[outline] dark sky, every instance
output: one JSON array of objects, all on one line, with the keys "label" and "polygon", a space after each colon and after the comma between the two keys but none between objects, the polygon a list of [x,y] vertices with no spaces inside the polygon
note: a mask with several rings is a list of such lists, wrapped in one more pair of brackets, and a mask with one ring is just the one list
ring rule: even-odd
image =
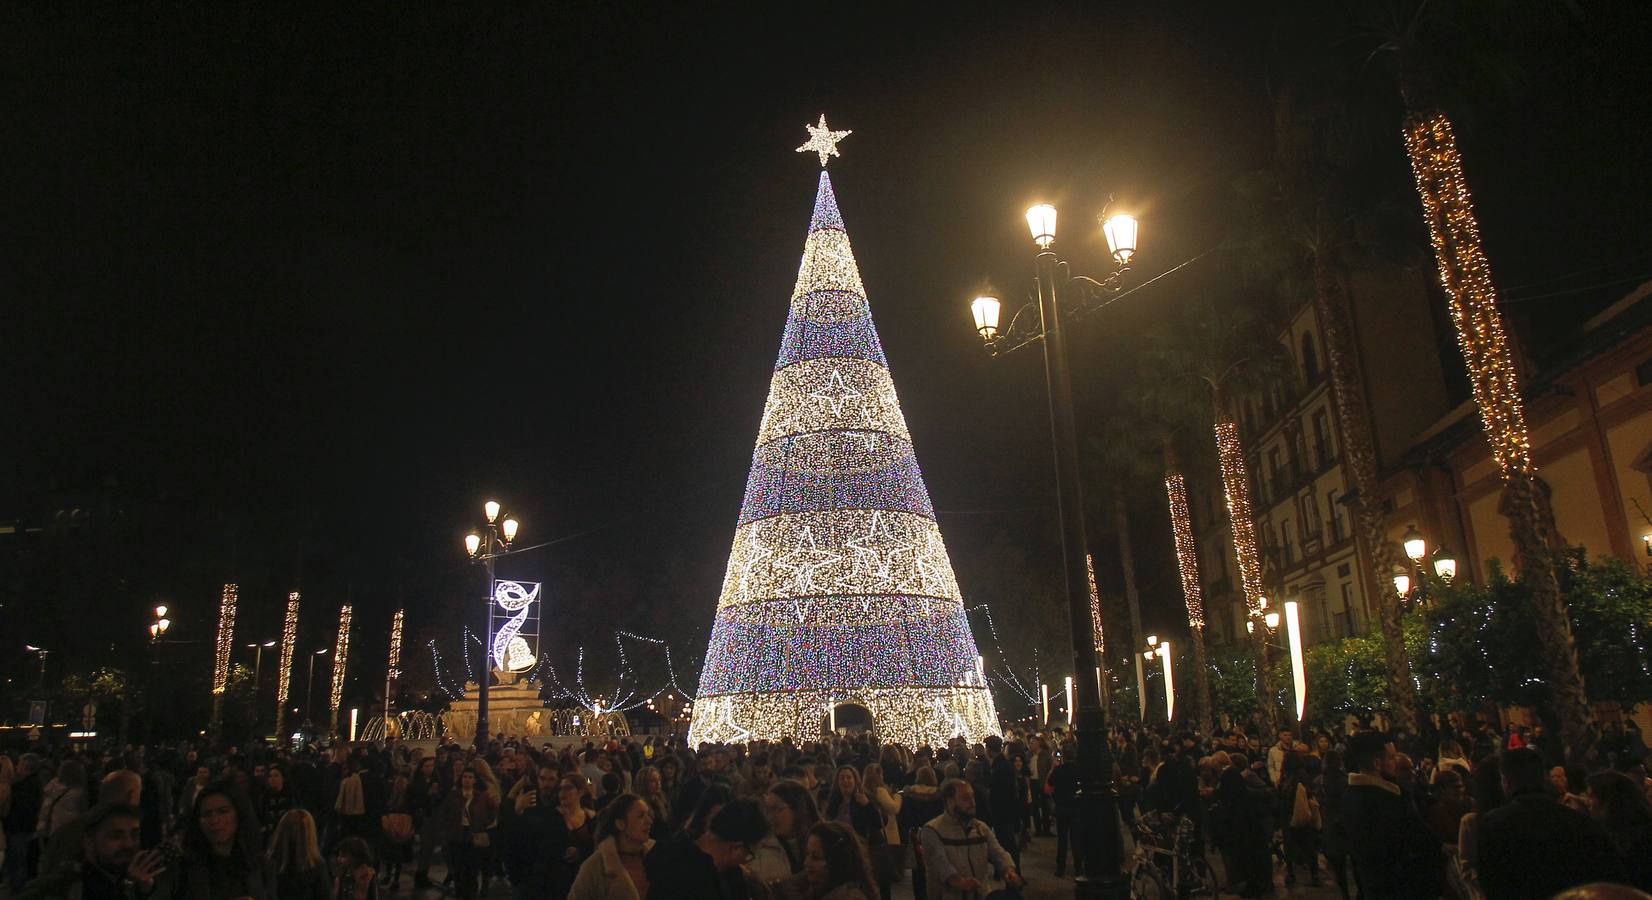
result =
[{"label": "dark sky", "polygon": [[[812,202],[817,160],[793,151],[817,115],[854,132],[830,168],[923,467],[955,558],[1002,530],[1021,533],[1053,562],[1051,485],[1039,358],[983,359],[965,305],[986,284],[1016,298],[1032,276],[1023,209],[1042,199],[1063,209],[1062,248],[1080,270],[1100,269],[1105,247],[1087,220],[1112,194],[1141,216],[1144,278],[1202,251],[1232,232],[1217,196],[1232,175],[1264,160],[1270,141],[1267,87],[1298,51],[1279,45],[1286,9],[1265,4],[1058,3],[995,8],[842,4],[705,12],[684,4],[566,4],[524,12],[443,3],[304,13],[276,7],[7,8],[0,208],[7,314],[0,324],[7,369],[0,515],[39,516],[50,489],[94,486],[110,475],[165,535],[121,616],[141,626],[145,596],[167,594],[208,632],[216,580],[248,582],[248,628],[269,632],[301,558],[307,592],[335,604],[350,587],[377,616],[406,590],[413,622],[462,567],[459,540],[487,494],[506,500],[522,516],[525,543],[581,536],[511,563],[523,578],[589,577],[616,569],[651,578],[670,557],[712,573],[684,581],[682,601],[711,615]],[[1499,282],[1564,290],[1649,271],[1644,28],[1634,4],[1601,4],[1575,17],[1516,22],[1498,45],[1517,78],[1476,93],[1462,136]],[[1119,390],[1108,367],[1178,294],[1170,279],[1089,323],[1074,339],[1083,395]],[[1330,22],[1310,51],[1344,58],[1403,174],[1393,82],[1382,63],[1362,64],[1371,35]],[[1613,293],[1613,287],[1533,301],[1564,313]]]}]

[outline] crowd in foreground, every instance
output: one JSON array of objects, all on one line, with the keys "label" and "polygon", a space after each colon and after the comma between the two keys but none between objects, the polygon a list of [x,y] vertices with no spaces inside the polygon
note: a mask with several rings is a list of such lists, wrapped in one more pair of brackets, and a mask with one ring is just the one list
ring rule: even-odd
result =
[{"label": "crowd in foreground", "polygon": [[[481,752],[446,744],[429,753],[393,741],[287,752],[266,747],[61,748],[0,758],[0,814],[4,819],[4,890],[18,900],[372,900],[408,889],[440,889],[457,897],[565,898],[811,898],[888,900],[893,885],[910,878],[913,896],[930,900],[1009,898],[1021,887],[1020,853],[1034,838],[1054,837],[1057,876],[1080,871],[1077,767],[1072,739],[1042,731],[932,748],[881,744],[871,735],[832,736],[813,742],[698,747],[655,738],[590,741],[558,750],[500,738]],[[1596,882],[1652,889],[1652,810],[1639,734],[1613,733],[1589,771],[1567,768],[1546,735],[1447,726],[1419,738],[1365,732],[1282,732],[1264,741],[1235,727],[1208,738],[1162,728],[1112,731],[1119,830],[1125,836],[1165,819],[1186,824],[1198,854],[1220,859],[1224,893],[1263,898],[1300,879],[1317,885],[1323,865],[1344,898],[1546,898]]]}]

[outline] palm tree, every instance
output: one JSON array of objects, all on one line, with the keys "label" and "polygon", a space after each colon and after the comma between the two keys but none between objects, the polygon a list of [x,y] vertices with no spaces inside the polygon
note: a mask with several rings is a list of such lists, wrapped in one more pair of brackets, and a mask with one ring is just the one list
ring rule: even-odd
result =
[{"label": "palm tree", "polygon": [[1143,645],[1139,593],[1134,548],[1132,543],[1128,496],[1131,486],[1139,485],[1153,476],[1153,456],[1142,438],[1142,430],[1127,420],[1133,417],[1126,413],[1113,419],[1121,426],[1112,429],[1105,440],[1095,439],[1090,442],[1094,461],[1100,470],[1099,477],[1089,479],[1089,483],[1109,486],[1106,501],[1110,518],[1117,534],[1119,559],[1124,586],[1129,629],[1128,646],[1138,655]]},{"label": "palm tree", "polygon": [[1405,245],[1404,237],[1396,241],[1382,193],[1375,198],[1352,196],[1352,185],[1370,183],[1371,177],[1355,177],[1357,143],[1344,111],[1341,88],[1319,73],[1273,89],[1275,143],[1272,168],[1240,182],[1246,208],[1254,214],[1242,256],[1252,281],[1274,286],[1286,309],[1294,309],[1303,293],[1311,298],[1319,321],[1348,485],[1359,555],[1367,564],[1385,656],[1385,691],[1390,721],[1417,728],[1414,687],[1401,626],[1401,601],[1390,577],[1399,559],[1386,537],[1380,505],[1379,469],[1362,368],[1358,363],[1349,302],[1341,277],[1343,267],[1370,262],[1372,256],[1397,255],[1389,244]]},{"label": "palm tree", "polygon": [[1189,623],[1196,673],[1196,714],[1201,735],[1213,734],[1209,670],[1204,639],[1205,622],[1198,562],[1198,549],[1192,531],[1184,476],[1176,446],[1176,435],[1167,430],[1161,433],[1161,453],[1175,548]]},{"label": "palm tree", "polygon": [[[1218,302],[1199,294],[1168,320],[1162,330],[1150,336],[1145,355],[1149,377],[1144,389],[1156,407],[1172,419],[1208,411],[1215,439],[1235,556],[1249,617],[1253,622],[1262,616],[1263,587],[1250,494],[1250,480],[1232,400],[1277,382],[1285,368],[1284,351],[1253,309],[1233,300]],[[1257,691],[1265,727],[1273,729],[1277,703],[1271,684],[1265,628],[1253,628],[1257,659]]]},{"label": "palm tree", "polygon": [[1409,15],[1386,23],[1387,38],[1379,49],[1392,52],[1398,60],[1399,88],[1406,107],[1403,136],[1450,312],[1487,439],[1506,486],[1500,510],[1509,521],[1517,571],[1531,591],[1551,700],[1560,719],[1569,759],[1581,764],[1596,740],[1565,599],[1560,588],[1554,552],[1555,527],[1545,488],[1533,465],[1524,403],[1453,127],[1443,105],[1441,86],[1429,64],[1449,57],[1424,51],[1420,42],[1439,24],[1423,1]]}]

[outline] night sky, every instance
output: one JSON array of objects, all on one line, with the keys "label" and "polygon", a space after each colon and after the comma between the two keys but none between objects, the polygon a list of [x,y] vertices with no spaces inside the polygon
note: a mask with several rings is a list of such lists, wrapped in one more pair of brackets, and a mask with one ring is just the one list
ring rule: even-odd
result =
[{"label": "night sky", "polygon": [[[1013,303],[1032,280],[1023,209],[1042,199],[1063,210],[1060,247],[1080,272],[1102,269],[1106,248],[1090,217],[1111,195],[1141,217],[1143,280],[1230,237],[1237,220],[1223,189],[1237,173],[1265,164],[1271,141],[1268,95],[1301,56],[1340,59],[1373,136],[1391,143],[1393,177],[1406,178],[1392,66],[1365,59],[1377,39],[1347,22],[1304,23],[1274,4],[1062,4],[1024,6],[802,5],[780,15],[663,4],[566,4],[527,11],[445,4],[306,13],[270,6],[73,10],[13,4],[3,12],[4,165],[0,165],[5,294],[0,519],[39,526],[66,497],[116,496],[130,560],[102,573],[117,588],[13,591],[3,670],[26,670],[11,643],[84,641],[65,627],[95,612],[100,635],[137,644],[155,597],[177,607],[182,638],[210,639],[218,582],[242,581],[244,634],[277,635],[283,593],[303,578],[309,644],[331,642],[323,610],[354,594],[370,655],[399,596],[416,631],[454,628],[442,615],[478,576],[465,567],[459,539],[495,495],[521,516],[524,544],[557,543],[509,562],[502,572],[548,583],[545,632],[563,645],[606,642],[614,624],[646,629],[672,618],[616,604],[602,620],[558,608],[560,586],[628,579],[669,584],[684,618],[708,629],[812,203],[818,160],[793,152],[818,114],[853,133],[830,168],[901,399],[956,564],[1006,533],[1053,573],[1058,559],[1041,358],[985,359],[969,323],[967,300],[989,285]],[[1529,14],[1487,41],[1507,80],[1466,76],[1459,130],[1495,271],[1517,322],[1573,321],[1650,272],[1645,16],[1635,3]],[[1166,308],[1211,278],[1192,272],[1136,294],[1073,332],[1083,431],[1105,434],[1100,407],[1129,381],[1128,352]],[[1141,534],[1150,626],[1176,614],[1167,533]],[[1107,584],[1117,583],[1110,540],[1096,538]]]}]

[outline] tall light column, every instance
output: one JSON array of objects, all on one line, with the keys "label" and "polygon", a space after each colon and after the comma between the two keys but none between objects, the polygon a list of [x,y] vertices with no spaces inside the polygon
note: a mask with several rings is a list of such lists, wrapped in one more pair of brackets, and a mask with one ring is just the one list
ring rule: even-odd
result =
[{"label": "tall light column", "polygon": [[1288,644],[1292,667],[1293,681],[1297,721],[1302,721],[1305,712],[1306,684],[1299,612],[1299,607],[1297,601],[1287,601],[1284,605],[1284,616],[1287,629]]}]

